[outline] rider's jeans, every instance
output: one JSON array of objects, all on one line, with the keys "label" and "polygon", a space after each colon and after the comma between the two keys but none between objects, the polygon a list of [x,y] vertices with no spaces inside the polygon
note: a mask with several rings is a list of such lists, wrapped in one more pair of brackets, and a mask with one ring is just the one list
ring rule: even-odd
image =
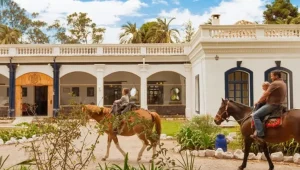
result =
[{"label": "rider's jeans", "polygon": [[266,104],[260,108],[256,111],[255,112],[253,115],[254,122],[257,133],[258,138],[259,137],[263,137],[264,135],[264,129],[261,119],[262,119],[267,115],[269,114],[277,108],[278,108],[278,105],[274,105]]}]

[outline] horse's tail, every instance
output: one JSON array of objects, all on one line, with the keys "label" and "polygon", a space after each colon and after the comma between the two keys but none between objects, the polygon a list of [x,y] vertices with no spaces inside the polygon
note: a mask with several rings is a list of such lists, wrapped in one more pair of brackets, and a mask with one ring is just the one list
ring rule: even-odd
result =
[{"label": "horse's tail", "polygon": [[155,112],[152,112],[154,119],[155,125],[155,129],[156,133],[158,136],[158,145],[160,141],[161,129],[162,131],[161,120],[159,114]]}]

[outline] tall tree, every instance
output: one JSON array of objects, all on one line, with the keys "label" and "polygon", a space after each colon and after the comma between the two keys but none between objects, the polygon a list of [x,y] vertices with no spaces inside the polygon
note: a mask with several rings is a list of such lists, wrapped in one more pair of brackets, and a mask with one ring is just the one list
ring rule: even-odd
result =
[{"label": "tall tree", "polygon": [[271,4],[267,4],[266,7],[266,9],[263,14],[264,14],[264,23],[267,24],[296,24],[298,23],[299,25],[300,18],[298,10],[298,8],[291,3],[290,0],[274,0]]},{"label": "tall tree", "polygon": [[13,29],[5,25],[0,25],[0,44],[17,44],[19,43],[19,39],[21,35],[21,32],[19,30],[15,29]]},{"label": "tall tree", "polygon": [[140,43],[144,42],[143,41],[142,32],[137,28],[136,23],[127,22],[127,24],[122,25],[122,30],[124,30],[124,32],[120,34],[119,39],[120,39],[120,43],[123,44]]},{"label": "tall tree", "polygon": [[152,43],[172,43],[176,42],[176,43],[180,41],[179,38],[179,31],[176,29],[171,29],[170,27],[170,23],[176,18],[171,18],[168,22],[166,18],[162,19],[161,18],[157,18],[157,24],[155,25],[148,31],[146,36],[148,41],[149,41]]},{"label": "tall tree", "polygon": [[[47,25],[47,23],[43,21],[37,20],[32,20],[30,24],[32,26],[28,28],[25,33],[26,34],[28,38],[27,39],[27,43],[36,44],[42,44],[49,43],[49,36],[41,30],[46,29]],[[37,13],[33,13],[32,16],[33,19],[37,18],[39,14]]]},{"label": "tall tree", "polygon": [[67,25],[69,26],[69,30],[71,34],[71,38],[74,39],[76,39],[78,42],[87,44],[90,35],[93,42],[94,43],[101,43],[103,39],[103,35],[105,32],[105,28],[96,28],[96,24],[92,22],[92,21],[87,15],[87,13],[78,13],[74,12],[76,13],[70,14],[67,18]]},{"label": "tall tree", "polygon": [[55,43],[68,44],[74,44],[79,43],[76,39],[72,39],[71,37],[66,34],[66,28],[63,26],[62,25],[59,20],[55,20],[54,23],[47,28],[48,31],[55,32],[53,36],[54,39],[56,40]]},{"label": "tall tree", "polygon": [[190,20],[184,24],[185,30],[185,35],[184,42],[190,42],[192,38],[193,34],[194,36],[195,31],[192,25],[192,23]]},{"label": "tall tree", "polygon": [[152,21],[144,23],[140,28],[140,30],[142,37],[142,42],[145,43],[150,43],[154,41],[154,40],[149,37],[147,37],[147,34],[151,28],[155,28],[153,27],[157,26],[158,23],[155,21]]},{"label": "tall tree", "polygon": [[30,15],[25,9],[20,7],[17,3],[11,0],[7,0],[6,3],[5,7],[0,12],[0,22],[12,28],[12,29],[16,29],[20,31],[22,34],[20,38],[20,43],[48,43],[49,41],[48,37],[46,35],[43,30],[46,26],[47,25],[45,22],[37,20],[38,14],[39,13],[34,13]]}]

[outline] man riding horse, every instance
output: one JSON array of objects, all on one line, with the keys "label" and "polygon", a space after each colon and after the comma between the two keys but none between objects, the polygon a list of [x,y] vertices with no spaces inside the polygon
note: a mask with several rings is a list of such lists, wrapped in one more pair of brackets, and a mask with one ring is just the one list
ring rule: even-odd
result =
[{"label": "man riding horse", "polygon": [[257,134],[255,134],[251,135],[251,137],[261,142],[264,142],[264,137],[265,137],[263,124],[262,123],[261,119],[270,114],[281,106],[285,100],[287,93],[287,89],[286,84],[281,78],[281,72],[277,70],[271,72],[271,78],[272,82],[259,100],[259,101],[255,103],[255,107],[256,106],[264,102],[266,102],[266,104],[261,107],[254,112],[253,115],[254,124],[256,129]]}]

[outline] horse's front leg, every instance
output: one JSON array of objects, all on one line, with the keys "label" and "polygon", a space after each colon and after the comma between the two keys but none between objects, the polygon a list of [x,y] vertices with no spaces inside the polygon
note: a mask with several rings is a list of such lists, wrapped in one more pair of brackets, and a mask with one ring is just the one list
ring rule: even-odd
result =
[{"label": "horse's front leg", "polygon": [[118,139],[116,135],[114,135],[113,134],[112,139],[114,142],[117,148],[125,158],[126,154],[122,149],[119,144]]},{"label": "horse's front leg", "polygon": [[104,158],[102,158],[102,161],[105,161],[109,156],[109,152],[112,140],[112,139],[111,135],[108,135],[107,146],[106,154]]},{"label": "horse's front leg", "polygon": [[246,169],[248,157],[250,150],[250,148],[253,142],[253,139],[249,137],[245,137],[244,141],[245,147],[245,151],[242,165],[237,169],[239,170],[243,170],[245,167]]},{"label": "horse's front leg", "polygon": [[274,170],[274,166],[271,160],[268,148],[266,143],[265,141],[262,145],[264,153],[265,156],[268,162],[269,166],[269,170]]}]

